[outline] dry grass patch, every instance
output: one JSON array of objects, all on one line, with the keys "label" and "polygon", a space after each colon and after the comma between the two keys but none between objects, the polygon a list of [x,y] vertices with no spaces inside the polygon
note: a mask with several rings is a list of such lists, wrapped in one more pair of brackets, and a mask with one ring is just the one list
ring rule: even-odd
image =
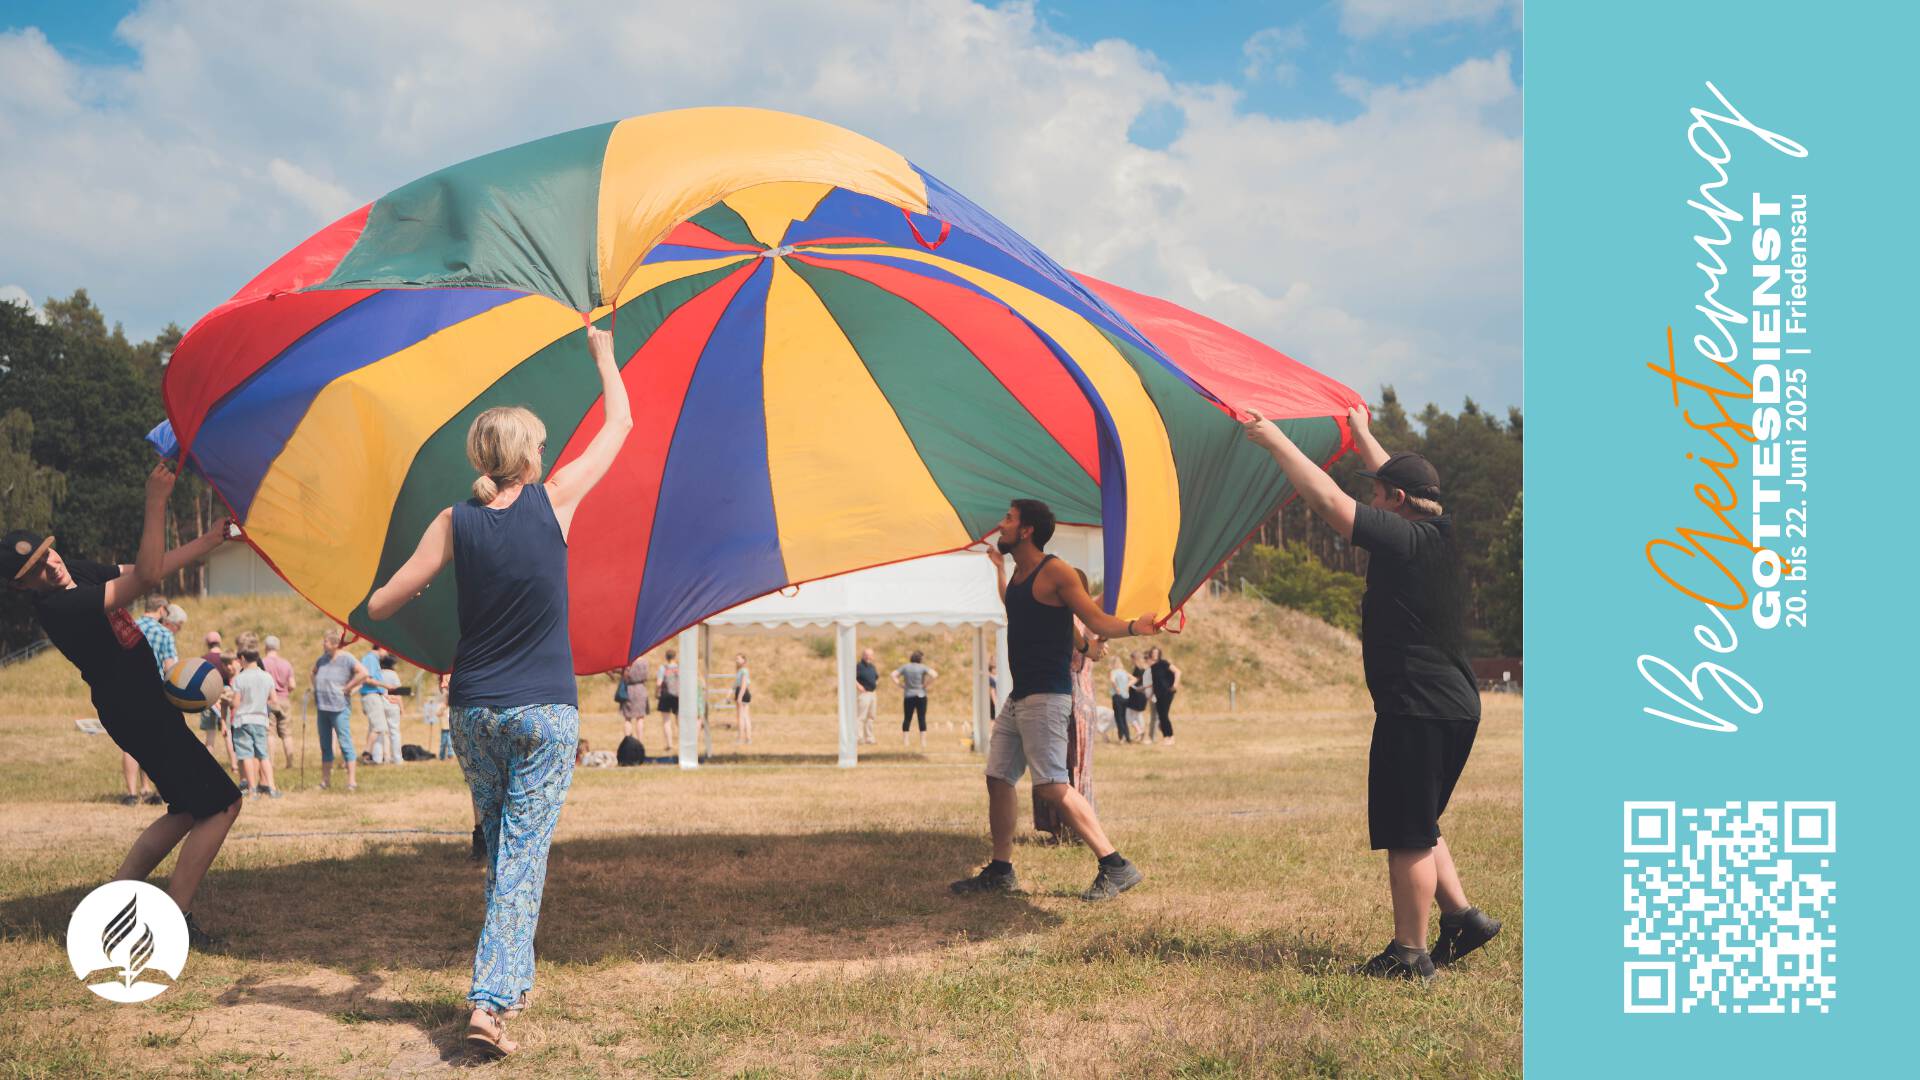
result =
[{"label": "dry grass patch", "polygon": [[[854,771],[816,765],[835,745],[827,712],[757,714],[754,754],[690,773],[667,767],[581,771],[556,838],[541,929],[538,1003],[513,1029],[526,1052],[492,1070],[500,1076],[1505,1076],[1520,1072],[1520,701],[1490,697],[1480,740],[1447,824],[1472,893],[1510,926],[1500,941],[1428,990],[1366,981],[1346,972],[1390,935],[1382,860],[1365,849],[1362,793],[1370,716],[1352,681],[1322,679],[1260,620],[1275,617],[1234,600],[1169,647],[1192,679],[1242,671],[1241,640],[1268,672],[1291,671],[1301,684],[1240,694],[1241,712],[1178,710],[1176,747],[1099,746],[1095,793],[1111,834],[1149,879],[1115,904],[1090,906],[1071,898],[1093,875],[1089,853],[1023,839],[1015,855],[1028,895],[961,901],[944,888],[987,854],[980,768],[936,710],[932,751],[870,753]],[[151,811],[117,806],[114,748],[74,731],[64,713],[12,697],[0,672],[0,797],[10,820],[0,854],[0,1076],[374,1076],[434,1073],[460,1065],[463,1005],[482,882],[464,856],[469,811],[456,765],[437,763],[365,770],[358,795],[315,791],[316,762],[288,777],[286,799],[248,805],[197,906],[226,943],[194,957],[176,988],[143,1006],[114,1006],[91,997],[70,974],[60,940],[75,902],[109,873]],[[757,679],[772,682],[785,662],[826,665],[801,639],[753,638]],[[596,744],[612,745],[618,720],[591,708],[584,725]]]}]

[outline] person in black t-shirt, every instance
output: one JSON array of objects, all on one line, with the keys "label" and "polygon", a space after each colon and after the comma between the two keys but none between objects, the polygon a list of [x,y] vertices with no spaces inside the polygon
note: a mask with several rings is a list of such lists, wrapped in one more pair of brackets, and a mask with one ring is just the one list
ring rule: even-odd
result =
[{"label": "person in black t-shirt", "polygon": [[1180,686],[1180,669],[1166,658],[1163,650],[1156,646],[1148,650],[1149,663],[1148,670],[1153,689],[1153,706],[1155,715],[1148,721],[1150,725],[1157,723],[1162,742],[1170,746],[1175,740],[1169,714],[1172,703]]},{"label": "person in black t-shirt", "polygon": [[167,575],[204,557],[227,538],[228,522],[223,519],[203,537],[170,552],[163,549],[165,507],[176,477],[170,466],[163,463],[147,479],[144,529],[136,562],[129,567],[65,559],[54,549],[54,536],[18,529],[0,539],[0,576],[14,589],[30,593],[34,614],[53,645],[75,665],[87,683],[102,725],[118,746],[133,756],[167,802],[167,812],[141,833],[114,877],[118,880],[144,880],[177,845],[181,850],[166,890],[187,917],[191,939],[206,940],[191,912],[195,893],[240,811],[240,794],[232,780],[188,729],[179,710],[168,702],[151,647],[126,608]]},{"label": "person in black t-shirt", "polygon": [[[1273,424],[1249,409],[1244,427],[1247,438],[1270,452],[1306,505],[1340,535],[1370,553],[1362,611],[1363,666],[1377,716],[1368,760],[1368,818],[1372,847],[1386,850],[1395,921],[1395,940],[1362,968],[1367,974],[1431,980],[1435,964],[1447,964],[1488,942],[1501,926],[1469,904],[1438,820],[1464,767],[1477,731],[1481,704],[1465,651],[1466,593],[1452,521],[1441,506],[1438,471],[1422,456],[1406,452],[1388,455],[1370,433],[1365,408],[1355,407],[1348,412],[1349,427],[1373,489],[1366,506],[1347,494]],[[1427,947],[1428,911],[1437,899],[1441,908],[1440,935],[1431,952]]]}]

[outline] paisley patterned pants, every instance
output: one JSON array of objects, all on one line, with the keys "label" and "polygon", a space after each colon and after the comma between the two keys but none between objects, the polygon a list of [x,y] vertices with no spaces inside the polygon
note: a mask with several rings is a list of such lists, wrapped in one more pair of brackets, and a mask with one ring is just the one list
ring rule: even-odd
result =
[{"label": "paisley patterned pants", "polygon": [[487,849],[486,911],[476,953],[469,1001],[497,1013],[511,1007],[534,982],[533,944],[539,917],[551,839],[572,780],[579,725],[578,708],[570,705],[532,705],[508,708],[456,707],[450,710],[452,742],[468,782]]}]

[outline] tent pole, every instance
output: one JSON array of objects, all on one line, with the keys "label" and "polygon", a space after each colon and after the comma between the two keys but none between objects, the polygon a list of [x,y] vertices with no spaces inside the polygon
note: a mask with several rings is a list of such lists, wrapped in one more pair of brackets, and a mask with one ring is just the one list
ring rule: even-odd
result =
[{"label": "tent pole", "polygon": [[711,661],[711,630],[703,623],[697,628],[701,645],[701,661],[699,667],[700,681],[696,715],[700,722],[702,756],[710,760],[713,755],[712,742],[714,723],[710,714],[707,678],[713,669]]},{"label": "tent pole", "polygon": [[855,663],[859,653],[857,645],[857,625],[851,622],[836,623],[836,674],[839,742],[838,766],[849,769],[857,764],[859,731],[854,690]]},{"label": "tent pole", "polygon": [[973,726],[972,749],[977,753],[985,753],[988,729],[988,704],[990,691],[988,686],[986,667],[987,661],[986,624],[975,624],[972,657],[973,679]]},{"label": "tent pole", "polygon": [[1012,676],[1008,648],[1006,624],[1000,623],[994,625],[994,637],[992,646],[995,652],[997,668],[1000,674],[999,687],[995,693],[995,703],[997,708],[1002,709],[1006,707],[1007,696],[1012,688]]},{"label": "tent pole", "polygon": [[678,647],[680,701],[678,757],[681,769],[696,769],[699,764],[699,704],[705,696],[700,660],[700,627],[696,625],[685,629],[679,636]]}]

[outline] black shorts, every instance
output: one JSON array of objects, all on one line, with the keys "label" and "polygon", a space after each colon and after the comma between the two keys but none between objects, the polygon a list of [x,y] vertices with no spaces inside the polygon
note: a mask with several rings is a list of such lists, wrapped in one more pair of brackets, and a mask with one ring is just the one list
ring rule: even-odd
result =
[{"label": "black shorts", "polygon": [[1377,715],[1369,753],[1368,786],[1368,823],[1372,849],[1430,849],[1441,835],[1438,823],[1466,763],[1477,733],[1478,721]]},{"label": "black shorts", "polygon": [[223,812],[242,797],[236,785],[197,735],[186,726],[181,713],[162,701],[136,708],[109,708],[100,710],[102,724],[118,746],[135,759],[167,804],[169,813],[186,813],[198,821]]},{"label": "black shorts", "polygon": [[677,695],[663,693],[658,696],[658,711],[677,715],[679,710],[679,700]]}]

